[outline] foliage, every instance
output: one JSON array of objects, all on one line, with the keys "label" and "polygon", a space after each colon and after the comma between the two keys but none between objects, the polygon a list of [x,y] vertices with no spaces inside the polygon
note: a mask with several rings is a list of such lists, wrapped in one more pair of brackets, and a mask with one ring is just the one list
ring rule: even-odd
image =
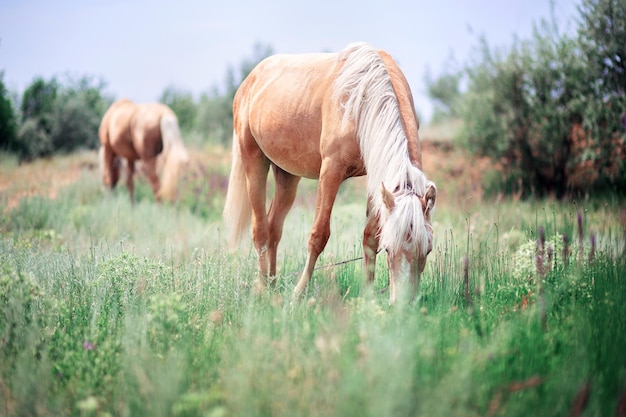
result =
[{"label": "foliage", "polygon": [[22,121],[29,119],[35,119],[48,134],[51,129],[50,124],[46,116],[52,113],[57,96],[59,86],[56,78],[52,78],[49,82],[40,77],[36,77],[33,81],[26,89],[23,94],[21,102],[21,109]]},{"label": "foliage", "polygon": [[[21,160],[29,160],[62,152],[70,152],[80,148],[95,149],[99,143],[97,132],[101,118],[113,99],[105,95],[106,82],[87,76],[77,79],[69,79],[64,82],[59,81],[56,77],[46,80],[40,77],[35,78],[22,94],[19,111],[19,121],[15,114],[0,75],[0,149],[16,154]],[[230,143],[232,136],[232,104],[234,95],[240,83],[259,61],[272,53],[272,47],[259,43],[254,46],[252,57],[243,59],[238,68],[232,66],[228,67],[223,89],[215,86],[196,101],[191,92],[180,90],[173,86],[166,87],[158,100],[171,107],[177,116],[180,128],[185,136],[193,138],[202,137],[203,141],[213,144],[225,145]]]},{"label": "foliage", "polygon": [[258,43],[254,45],[252,57],[248,58],[244,58],[240,64],[237,70],[231,66],[228,67],[224,83],[226,84],[222,90],[215,85],[209,92],[202,94],[199,101],[196,106],[197,110],[196,122],[194,125],[194,129],[202,133],[204,137],[208,137],[211,143],[225,145],[229,144],[232,138],[232,126],[233,120],[232,109],[233,99],[236,91],[239,85],[259,61],[272,54],[272,47]]},{"label": "foliage", "polygon": [[62,88],[61,93],[57,99],[54,114],[54,123],[51,137],[55,152],[70,152],[81,148],[94,149],[99,146],[98,131],[101,117],[111,103],[110,99],[102,94],[107,85],[102,80],[96,81],[89,77],[83,77],[77,80],[71,80]]},{"label": "foliage", "polygon": [[431,123],[437,124],[445,120],[458,117],[458,102],[461,97],[460,84],[463,75],[461,71],[448,71],[434,80],[429,72],[427,73],[424,80],[427,87],[427,94],[433,103],[434,111]]},{"label": "foliage", "polygon": [[579,8],[582,21],[582,26],[579,33],[581,40],[581,45],[593,76],[592,81],[600,97],[607,95],[624,96],[626,92],[626,51],[624,47],[626,43],[626,5],[623,1],[615,0],[583,0]]},{"label": "foliage", "polygon": [[21,123],[18,133],[18,137],[16,149],[18,154],[21,159],[29,159],[45,155],[50,155],[53,150],[50,135],[45,132],[35,118],[29,118]]},{"label": "foliage", "polygon": [[95,149],[99,144],[97,133],[100,122],[100,114],[96,113],[90,108],[85,105],[85,100],[78,96],[64,96],[59,98],[57,105],[55,108],[53,130],[51,134],[52,146],[55,152],[68,152],[76,150],[80,148]]},{"label": "foliage", "polygon": [[21,113],[21,123],[19,127],[16,143],[12,150],[18,154],[20,158],[29,160],[37,157],[48,156],[56,152],[68,152],[81,148],[94,149],[99,142],[97,133],[101,117],[111,101],[102,94],[106,84],[102,81],[95,82],[91,77],[84,77],[77,80],[69,79],[64,85],[54,78],[47,81],[42,78],[36,78],[23,93],[20,107]]},{"label": "foliage", "polygon": [[[220,208],[224,206],[225,195],[228,183],[228,173],[216,170],[215,167],[211,167],[211,163],[205,164],[199,162],[196,164],[191,165],[185,173],[185,177],[181,182],[181,186],[179,202],[186,207],[195,215],[211,221],[218,220],[221,213]],[[211,150],[216,154],[218,154],[218,150]]]},{"label": "foliage", "polygon": [[260,60],[272,54],[272,50],[270,46],[258,43],[254,45],[252,57],[243,59],[237,70],[232,65],[227,68],[223,87],[213,86],[209,91],[202,93],[197,101],[190,92],[178,90],[175,86],[168,86],[161,95],[160,101],[168,105],[177,115],[180,127],[187,138],[201,137],[211,145],[228,145],[232,138],[232,125],[233,121],[232,108],[233,99],[238,86]]},{"label": "foliage", "polygon": [[8,151],[12,150],[15,145],[15,141],[17,134],[17,121],[12,101],[9,96],[8,91],[4,83],[4,73],[3,70],[0,74],[0,149],[3,150]]},{"label": "foliage", "polygon": [[581,169],[580,177],[590,175],[594,181],[606,187],[621,190],[626,186],[626,48],[626,3],[618,0],[584,0],[579,8],[582,22],[579,34],[582,56],[586,58],[586,81],[591,90],[581,105],[584,109],[582,127],[577,133],[573,145],[576,156],[575,162]]},{"label": "foliage", "polygon": [[198,111],[191,92],[181,91],[172,86],[168,86],[163,92],[159,100],[162,103],[167,105],[173,110],[177,117],[180,129],[184,131],[190,130],[195,124]]},{"label": "foliage", "polygon": [[42,77],[37,77],[26,89],[23,93],[20,106],[21,114],[21,124],[18,133],[18,138],[16,146],[18,155],[23,159],[30,159],[41,156],[48,155],[53,151],[51,135],[52,131],[54,107],[58,92],[58,82],[54,77],[49,81],[45,81]]},{"label": "foliage", "polygon": [[9,213],[10,224],[16,229],[33,230],[43,230],[50,226],[49,221],[55,213],[56,206],[52,205],[49,199],[38,195],[31,198],[20,200],[17,210],[14,210]]},{"label": "foliage", "polygon": [[580,100],[584,80],[580,80],[580,60],[574,43],[566,37],[556,38],[547,25],[535,31],[533,42],[522,42],[515,45],[506,57],[492,54],[483,43],[481,62],[468,70],[470,81],[467,94],[463,98],[462,111],[465,127],[465,140],[472,150],[500,162],[509,176],[520,179],[524,190],[539,193],[555,193],[560,196],[564,194],[569,186],[567,172],[569,159],[571,120],[581,119],[580,106],[573,100]]},{"label": "foliage", "polygon": [[468,86],[457,106],[465,124],[461,138],[474,153],[491,157],[504,171],[504,182],[517,184],[525,194],[553,194],[560,197],[601,190],[620,192],[626,182],[626,154],[624,118],[623,113],[626,108],[626,97],[623,91],[623,55],[624,25],[620,18],[625,12],[625,3],[588,0],[581,9],[583,24],[579,29],[580,39],[559,33],[556,24],[543,21],[536,27],[531,40],[517,40],[510,49],[492,51],[483,39],[474,62],[467,65]]}]

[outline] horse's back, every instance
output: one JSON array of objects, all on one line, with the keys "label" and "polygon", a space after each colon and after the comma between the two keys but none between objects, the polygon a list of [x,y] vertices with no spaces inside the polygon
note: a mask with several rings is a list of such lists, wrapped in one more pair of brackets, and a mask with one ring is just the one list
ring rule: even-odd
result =
[{"label": "horse's back", "polygon": [[274,113],[286,113],[292,117],[306,111],[308,116],[312,111],[319,110],[323,97],[328,94],[332,81],[332,76],[336,66],[336,54],[305,54],[293,55],[284,54],[268,57],[256,66],[237,91],[235,98],[235,112],[239,114],[237,107],[246,106],[250,115],[257,115],[255,111],[265,114],[268,110]]},{"label": "horse's back", "polygon": [[242,84],[235,95],[233,108],[235,133],[240,136],[249,132],[268,158],[285,170],[299,176],[314,178],[318,176],[321,163],[320,146],[324,108],[332,99],[332,84],[337,67],[337,54],[321,53],[323,54],[275,55],[267,58],[257,65]]}]

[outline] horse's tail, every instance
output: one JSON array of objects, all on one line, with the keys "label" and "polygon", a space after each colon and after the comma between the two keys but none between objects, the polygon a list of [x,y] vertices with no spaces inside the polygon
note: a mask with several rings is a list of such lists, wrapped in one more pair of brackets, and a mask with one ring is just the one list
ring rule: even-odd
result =
[{"label": "horse's tail", "polygon": [[229,245],[231,249],[234,249],[241,239],[243,234],[249,228],[251,217],[251,206],[248,199],[247,188],[247,182],[241,157],[240,148],[237,138],[236,133],[233,134],[232,158],[231,169],[223,216],[229,232]]},{"label": "horse's tail", "polygon": [[189,154],[182,142],[181,136],[176,116],[172,114],[165,114],[161,117],[160,124],[161,134],[163,142],[163,155],[164,159],[160,184],[157,196],[165,200],[173,201],[177,196],[177,190],[178,180],[183,170],[187,165],[189,161]]}]

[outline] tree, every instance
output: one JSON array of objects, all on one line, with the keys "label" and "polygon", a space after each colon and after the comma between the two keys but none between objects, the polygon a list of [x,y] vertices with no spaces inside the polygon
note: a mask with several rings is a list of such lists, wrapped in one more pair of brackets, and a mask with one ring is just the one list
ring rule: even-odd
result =
[{"label": "tree", "polygon": [[41,156],[50,155],[53,151],[50,135],[45,132],[39,125],[37,120],[34,118],[28,118],[20,126],[18,133],[18,145],[16,149],[18,155],[21,160],[31,160]]},{"label": "tree", "polygon": [[49,82],[37,77],[24,92],[21,104],[22,120],[17,137],[17,152],[21,159],[29,159],[50,155],[56,152],[69,152],[81,147],[90,148],[95,148],[99,142],[97,133],[101,117],[112,100],[103,97],[103,90],[106,84],[102,80],[96,81],[86,76],[76,80],[70,78],[64,86],[53,77]]},{"label": "tree", "polygon": [[[589,100],[585,103],[580,131],[575,144],[578,148],[576,164],[584,167],[597,179],[596,183],[602,186],[620,190],[626,189],[626,3],[622,0],[584,0],[579,8],[581,26],[579,32],[579,39],[583,57],[588,65],[586,82],[593,88],[589,94]],[[583,182],[589,175],[585,175],[578,179]]]},{"label": "tree", "polygon": [[[463,95],[460,109],[464,121],[463,138],[470,149],[479,154],[489,156],[502,166],[510,183],[521,185],[526,194],[553,194],[559,197],[602,190],[619,192],[626,185],[625,158],[624,112],[626,108],[623,59],[626,32],[621,29],[625,25],[626,3],[607,0],[587,0],[581,9],[583,25],[579,29],[579,37],[572,37],[559,33],[556,23],[544,21],[536,27],[531,40],[517,41],[509,50],[492,52],[484,41],[477,61],[467,66],[468,90]],[[610,23],[615,19],[623,19],[618,23]]]},{"label": "tree", "polygon": [[271,46],[260,43],[256,43],[253,48],[253,52],[251,57],[243,59],[239,66],[239,70],[237,72],[232,66],[228,68],[226,76],[226,87],[224,105],[226,105],[228,109],[228,113],[232,123],[232,110],[233,100],[238,87],[260,61],[273,54],[273,49]]},{"label": "tree", "polygon": [[206,134],[211,142],[226,144],[231,140],[233,128],[232,103],[232,99],[225,95],[219,93],[216,88],[210,92],[202,94],[198,104],[198,114],[196,126],[197,130]]},{"label": "tree", "polygon": [[592,70],[592,79],[599,93],[603,95],[614,95],[623,97],[626,92],[626,3],[622,0],[584,0],[579,7],[582,25],[579,31],[582,49]]},{"label": "tree", "polygon": [[462,71],[448,71],[434,80],[428,71],[424,78],[425,83],[427,87],[427,93],[434,105],[433,122],[437,123],[445,119],[458,117],[458,102],[461,96],[460,83],[463,75]]},{"label": "tree", "polygon": [[57,81],[54,77],[49,81],[45,81],[42,77],[37,77],[27,88],[22,95],[21,106],[21,125],[18,134],[17,143],[18,153],[21,159],[29,159],[50,154],[53,150],[51,135],[53,126],[53,114],[59,86]]},{"label": "tree", "polygon": [[38,121],[41,127],[48,133],[50,129],[50,124],[46,117],[52,113],[58,90],[58,82],[54,77],[50,81],[46,81],[42,78],[38,76],[24,92],[21,101],[21,106],[22,122],[32,118]]},{"label": "tree", "polygon": [[111,103],[111,99],[105,97],[103,92],[107,84],[102,79],[96,80],[88,76],[84,76],[76,80],[70,78],[66,85],[62,86],[53,111],[53,127],[51,133],[52,148],[54,152],[69,152],[80,148],[95,149],[99,145],[98,132],[100,121],[104,113]]},{"label": "tree", "polygon": [[193,128],[196,120],[198,110],[191,93],[186,91],[182,91],[173,86],[169,86],[164,91],[161,96],[159,101],[169,106],[173,110],[177,117],[179,125],[181,130],[188,131]]},{"label": "tree", "polygon": [[252,58],[244,58],[240,65],[238,70],[231,66],[227,70],[224,90],[215,87],[208,93],[202,95],[198,107],[198,115],[196,123],[196,128],[217,142],[226,145],[232,140],[233,120],[232,108],[234,96],[240,84],[260,61],[274,52],[271,46],[258,43],[254,45]]},{"label": "tree", "polygon": [[17,134],[17,121],[13,105],[3,80],[4,76],[3,70],[0,74],[0,149],[9,151],[13,151],[15,150]]}]

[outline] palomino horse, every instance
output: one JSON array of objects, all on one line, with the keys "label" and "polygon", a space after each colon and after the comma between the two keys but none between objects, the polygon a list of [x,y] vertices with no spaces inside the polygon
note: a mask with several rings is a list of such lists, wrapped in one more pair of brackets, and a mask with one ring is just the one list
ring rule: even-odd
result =
[{"label": "palomino horse", "polygon": [[[276,274],[277,246],[281,238],[284,220],[294,201],[300,177],[319,179],[314,223],[308,239],[308,256],[304,270],[294,290],[296,297],[303,293],[312,275],[316,261],[329,239],[331,211],[340,185],[346,179],[367,174],[368,211],[363,240],[365,270],[369,283],[374,280],[375,260],[379,245],[386,250],[389,273],[390,303],[396,301],[398,284],[410,278],[412,299],[416,293],[427,256],[432,248],[433,233],[431,219],[437,192],[435,184],[427,179],[422,170],[421,149],[418,134],[419,125],[408,83],[395,61],[385,51],[377,51],[365,43],[351,44],[339,54],[276,55],[263,60],[241,84],[234,98],[234,130],[231,171],[224,212],[226,222],[230,228],[230,244],[234,247],[252,219],[252,236],[263,280]],[[266,215],[266,184],[270,166],[276,182],[274,198]]]},{"label": "palomino horse", "polygon": [[[121,157],[127,160],[127,186],[132,202],[134,198],[134,186],[133,179],[136,161],[140,160],[157,200],[173,200],[176,195],[177,182],[183,168],[189,161],[188,153],[182,142],[176,116],[168,106],[158,103],[137,104],[127,99],[121,99],[112,104],[104,115],[99,130],[100,146],[100,165],[105,186],[112,188],[116,186],[120,176]],[[161,182],[157,174],[157,158],[160,154],[164,158]]]}]

